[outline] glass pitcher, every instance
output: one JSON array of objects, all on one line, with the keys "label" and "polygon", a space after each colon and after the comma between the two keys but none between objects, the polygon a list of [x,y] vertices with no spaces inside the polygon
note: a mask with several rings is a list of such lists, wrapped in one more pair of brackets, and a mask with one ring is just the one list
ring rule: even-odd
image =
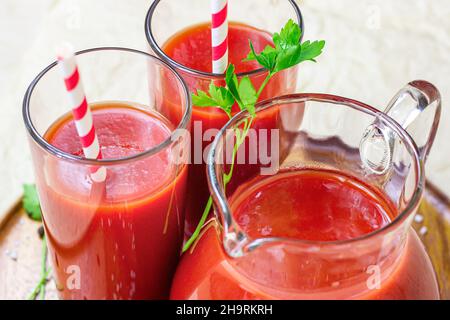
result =
[{"label": "glass pitcher", "polygon": [[[439,299],[439,292],[434,270],[425,250],[411,225],[425,186],[424,165],[438,127],[441,105],[439,91],[431,84],[424,81],[415,81],[410,83],[395,96],[384,113],[359,101],[327,94],[294,94],[267,100],[259,104],[254,119],[246,112],[239,113],[222,129],[211,147],[208,168],[209,187],[214,201],[215,217],[203,229],[197,243],[184,255],[176,273],[171,292],[172,299]],[[323,229],[305,239],[280,235],[262,228],[256,230],[251,214],[241,216],[234,200],[250,195],[254,200],[262,195],[271,201],[272,214],[288,219],[282,210],[282,192],[264,193],[249,192],[261,181],[293,172],[310,173],[332,172],[346,181],[360,181],[372,196],[382,198],[386,206],[392,209],[388,220],[381,227],[355,237],[330,241],[321,240],[324,236]],[[363,211],[363,202],[349,203],[341,189],[330,193],[344,197],[335,201],[357,215]],[[243,143],[238,142],[247,126],[257,131],[249,130]],[[319,191],[316,202],[318,206],[327,201]],[[278,229],[291,228],[290,220],[286,220]],[[247,206],[245,210],[256,211],[261,207]],[[227,182],[231,169],[233,177]],[[240,146],[234,154],[233,146]]]}]

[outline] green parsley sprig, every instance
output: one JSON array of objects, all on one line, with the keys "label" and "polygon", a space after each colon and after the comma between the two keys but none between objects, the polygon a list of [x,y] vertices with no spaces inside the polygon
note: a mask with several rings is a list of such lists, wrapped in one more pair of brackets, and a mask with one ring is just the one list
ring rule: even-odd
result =
[{"label": "green parsley sprig", "polygon": [[254,48],[251,42],[250,43],[251,50],[247,57],[244,61],[256,61],[269,71],[269,77],[276,73],[294,66],[305,61],[311,61],[316,62],[315,58],[321,54],[325,44],[324,40],[312,42],[308,41],[301,43],[300,42],[302,31],[298,25],[293,20],[289,20],[279,33],[275,33],[273,36],[274,47],[268,46],[259,54],[255,52]]},{"label": "green parsley sprig", "polygon": [[[38,221],[42,221],[42,213],[36,187],[34,184],[23,184],[23,192],[24,194],[22,202],[24,210],[32,220]],[[47,260],[48,250],[46,245],[45,236],[42,240],[41,261],[41,272],[39,280],[35,288],[28,298],[30,300],[35,300],[40,293],[40,299],[45,300],[45,290],[49,275],[51,271],[47,266]]]},{"label": "green parsley sprig", "polygon": [[[255,116],[255,105],[264,89],[272,77],[279,72],[297,65],[305,61],[309,61],[316,62],[315,58],[321,54],[325,45],[325,40],[300,42],[302,31],[299,25],[290,19],[281,30],[279,33],[274,33],[273,38],[273,46],[268,45],[259,54],[255,51],[253,43],[249,41],[250,52],[243,61],[256,61],[269,72],[257,91],[248,76],[244,76],[239,80],[235,72],[235,66],[231,63],[226,70],[225,79],[226,87],[221,87],[217,86],[211,81],[208,92],[200,90],[192,94],[192,100],[194,105],[200,107],[215,107],[223,110],[231,120],[232,114],[232,108],[235,103],[239,106],[239,109],[248,111],[251,116],[250,121],[246,121],[242,130],[236,129],[236,134],[237,140],[234,146],[233,153],[232,162],[229,173],[224,174],[224,181],[225,187],[230,180],[234,169],[234,159],[238,149],[244,141],[250,127]],[[186,242],[183,248],[183,252],[187,251],[198,237],[210,211],[212,206],[212,199],[210,196],[199,223],[191,238]]]},{"label": "green parsley sprig", "polygon": [[31,219],[37,221],[41,221],[42,218],[42,214],[40,204],[36,187],[34,184],[24,184],[23,187],[23,197],[22,204],[23,202],[23,207],[25,211]]}]

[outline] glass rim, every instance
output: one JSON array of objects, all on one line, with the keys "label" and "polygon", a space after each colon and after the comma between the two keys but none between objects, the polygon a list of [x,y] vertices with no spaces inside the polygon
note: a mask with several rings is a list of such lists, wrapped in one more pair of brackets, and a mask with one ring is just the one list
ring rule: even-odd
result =
[{"label": "glass rim", "polygon": [[[216,73],[206,72],[190,68],[174,60],[166,54],[158,44],[153,34],[151,25],[154,13],[157,7],[161,0],[154,0],[150,6],[146,15],[144,29],[145,27],[145,34],[149,45],[159,57],[165,61],[167,61],[173,66],[181,70],[186,73],[193,75],[205,77],[215,79],[220,79],[224,78],[224,74],[220,74]],[[300,41],[303,39],[304,33],[304,20],[300,8],[294,0],[287,0],[291,5],[295,13],[297,18],[297,22],[302,30]],[[246,76],[252,76],[265,73],[268,70],[262,67],[257,69],[245,72],[237,73],[237,77],[240,78]]]},{"label": "glass rim", "polygon": [[154,61],[161,64],[171,72],[179,82],[184,93],[184,97],[186,101],[186,108],[181,119],[178,124],[171,132],[169,137],[159,144],[144,151],[131,156],[108,159],[90,159],[70,154],[48,143],[35,127],[31,119],[30,108],[30,104],[34,90],[42,78],[57,65],[57,61],[53,62],[46,67],[32,80],[25,93],[22,106],[22,114],[26,129],[33,140],[45,151],[61,159],[75,162],[86,165],[107,166],[121,164],[133,161],[156,154],[174,143],[179,135],[179,130],[186,129],[190,121],[192,110],[192,105],[190,95],[186,84],[179,74],[175,70],[173,67],[158,57],[142,51],[134,49],[122,47],[111,47],[98,47],[86,49],[75,52],[75,56],[103,51],[115,51],[135,54]]},{"label": "glass rim", "polygon": [[[352,239],[329,241],[305,240],[286,237],[257,237],[254,239],[241,229],[241,227],[236,223],[239,231],[241,232],[250,240],[247,246],[253,250],[262,245],[269,243],[283,242],[299,245],[328,247],[346,245],[368,240],[385,233],[402,224],[416,209],[421,199],[424,189],[425,180],[424,173],[424,163],[420,159],[420,155],[418,147],[408,132],[399,124],[385,113],[371,106],[359,101],[344,97],[330,94],[314,93],[298,93],[273,98],[259,102],[256,106],[256,113],[263,111],[278,105],[306,102],[310,101],[327,103],[337,105],[342,105],[378,118],[385,122],[391,130],[398,134],[400,138],[413,158],[414,165],[414,169],[417,173],[415,181],[415,188],[414,192],[405,208],[391,221],[381,228],[367,234]],[[236,124],[250,116],[248,112],[244,110],[237,114],[222,127],[217,134],[212,144],[208,155],[207,170],[207,176],[208,184],[213,201],[220,209],[225,225],[222,225],[221,219],[217,217],[217,222],[225,234],[235,219],[224,191],[218,180],[216,167],[221,165],[216,163],[216,152],[219,145],[224,144],[220,141],[226,136],[226,131],[233,128]]]}]

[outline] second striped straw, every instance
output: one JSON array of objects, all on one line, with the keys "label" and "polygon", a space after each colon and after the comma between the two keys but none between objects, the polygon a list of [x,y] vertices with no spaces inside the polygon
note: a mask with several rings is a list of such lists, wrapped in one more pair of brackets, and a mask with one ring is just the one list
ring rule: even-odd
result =
[{"label": "second striped straw", "polygon": [[228,5],[227,0],[211,0],[212,25],[211,29],[212,51],[212,72],[218,74],[222,74],[226,71],[228,64]]},{"label": "second striped straw", "polygon": [[[77,65],[75,55],[72,49],[67,44],[58,51],[58,64],[62,73],[70,102],[73,116],[78,135],[83,148],[84,156],[88,159],[102,159],[102,155],[98,139],[93,122],[93,117],[87,101]],[[104,182],[106,178],[106,167],[91,167],[91,177],[94,182]]]}]

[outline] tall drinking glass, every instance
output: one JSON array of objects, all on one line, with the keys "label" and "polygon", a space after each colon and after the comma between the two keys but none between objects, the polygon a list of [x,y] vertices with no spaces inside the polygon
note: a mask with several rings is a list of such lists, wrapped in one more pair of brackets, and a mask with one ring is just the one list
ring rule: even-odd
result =
[{"label": "tall drinking glass", "polygon": [[[239,113],[220,131],[211,149],[208,167],[209,186],[213,196],[216,218],[202,232],[202,236],[189,252],[185,253],[176,274],[171,293],[173,299],[439,299],[439,293],[434,271],[425,249],[411,226],[424,189],[424,163],[435,136],[440,116],[440,95],[434,86],[424,81],[414,81],[405,87],[392,101],[385,113],[358,101],[326,94],[295,94],[268,100],[259,105],[254,119],[246,112]],[[263,140],[258,140],[256,159],[267,154],[271,160],[264,165],[247,157],[253,154],[247,149],[255,144],[250,130],[247,139],[240,147],[244,161],[239,162],[239,151],[234,162],[229,159],[239,132],[251,121],[253,127],[267,121],[277,123],[277,128],[267,133],[267,144],[262,148]],[[231,183],[225,181],[233,164]]]},{"label": "tall drinking glass", "polygon": [[[190,152],[182,129],[189,130],[191,111],[189,94],[182,80],[171,67],[159,59],[146,53],[124,48],[97,48],[77,52],[78,65],[103,155],[103,160],[93,160],[84,158],[71,114],[63,79],[55,63],[48,66],[34,79],[26,93],[23,104],[23,116],[28,133],[49,253],[60,297],[66,299],[141,299],[166,298],[178,259],[183,236],[185,196],[187,176],[187,156]],[[91,179],[90,170],[94,167],[106,167],[106,181],[97,184]],[[172,85],[169,96],[161,81],[160,74],[164,74],[164,83]]]},{"label": "tall drinking glass", "polygon": [[[168,0],[154,0],[148,12],[145,23],[146,36],[152,52],[174,67],[186,82],[190,92],[194,92],[198,89],[207,91],[211,82],[224,86],[224,75],[211,73],[211,61],[210,0],[192,0],[188,1]],[[267,44],[272,44],[272,33],[279,31],[290,18],[303,27],[303,20],[299,9],[295,1],[249,0],[228,0],[229,34],[229,62],[235,64],[239,79],[248,75],[256,88],[260,87],[268,72],[256,63],[242,62],[249,52],[249,40],[252,40],[257,52],[262,51]],[[202,108],[193,106],[192,124],[192,136],[195,141],[192,145],[188,184],[188,200],[186,214],[186,232],[188,236],[194,230],[198,223],[209,196],[206,178],[205,160],[207,153],[206,148],[214,138],[214,133],[208,129],[219,129],[228,121],[228,117],[223,111],[213,108]],[[261,100],[285,94],[294,93],[296,89],[298,67],[293,67],[274,76],[261,95]],[[239,109],[234,105],[233,113]]]}]

